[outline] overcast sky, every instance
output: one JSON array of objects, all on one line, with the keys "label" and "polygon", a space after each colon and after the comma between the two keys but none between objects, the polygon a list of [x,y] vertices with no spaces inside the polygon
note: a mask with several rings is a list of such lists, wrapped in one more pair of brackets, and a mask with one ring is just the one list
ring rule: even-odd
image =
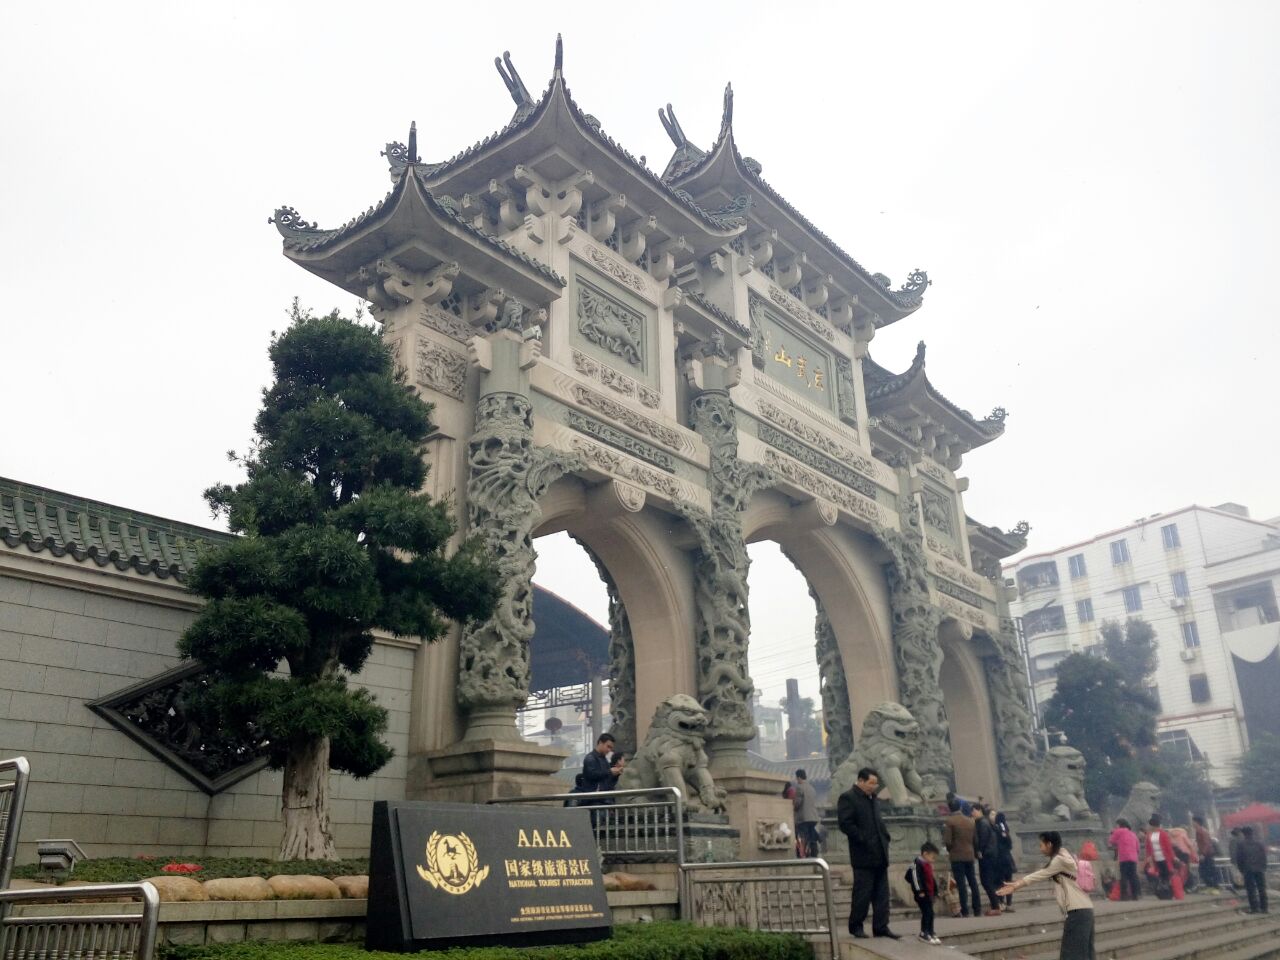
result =
[{"label": "overcast sky", "polygon": [[[981,416],[999,403],[1011,411],[1005,437],[966,458],[968,513],[991,525],[1032,522],[1031,550],[1049,549],[1164,509],[1237,500],[1264,518],[1279,513],[1274,391],[1279,291],[1272,279],[1280,218],[1280,3],[1105,2],[1101,3],[573,4],[6,3],[0,6],[0,225],[0,474],[194,523],[210,523],[199,491],[235,475],[222,452],[245,446],[268,369],[264,348],[294,295],[319,311],[356,301],[285,261],[268,215],[285,203],[324,226],[336,226],[380,199],[389,186],[380,150],[417,120],[423,158],[441,160],[504,125],[514,109],[491,61],[506,48],[535,96],[549,78],[556,31],[565,34],[566,76],[578,101],[612,136],[660,171],[671,151],[655,111],[671,100],[687,134],[705,148],[715,139],[724,82],[735,85],[735,136],[772,185],[870,269],[900,282],[918,265],[934,279],[921,312],[877,334],[872,356],[899,370],[926,339],[930,380],[952,400]],[[760,583],[777,577],[753,575],[758,673],[787,673],[802,580],[766,595]],[[576,568],[550,545],[540,577],[599,615],[602,590],[573,591]]]}]

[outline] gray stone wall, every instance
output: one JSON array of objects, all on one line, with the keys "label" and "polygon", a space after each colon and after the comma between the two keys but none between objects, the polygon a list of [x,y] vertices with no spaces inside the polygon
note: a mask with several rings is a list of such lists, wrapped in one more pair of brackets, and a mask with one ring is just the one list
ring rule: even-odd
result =
[{"label": "gray stone wall", "polygon": [[[176,640],[194,613],[143,598],[129,599],[0,573],[0,757],[24,755],[32,762],[32,780],[21,834],[20,863],[33,861],[37,839],[73,837],[92,856],[161,854],[274,856],[282,831],[279,814],[281,774],[264,770],[210,798],[84,705],[177,665]],[[331,779],[331,812],[340,856],[367,855],[372,803],[375,799],[403,799],[413,650],[404,646],[378,643],[358,682],[370,689],[390,712],[389,738],[397,756],[378,775],[362,781],[338,774]]]}]

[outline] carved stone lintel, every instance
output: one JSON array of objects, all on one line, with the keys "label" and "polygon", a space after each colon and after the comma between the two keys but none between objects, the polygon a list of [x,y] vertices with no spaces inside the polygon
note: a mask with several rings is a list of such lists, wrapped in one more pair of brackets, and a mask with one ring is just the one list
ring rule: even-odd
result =
[{"label": "carved stone lintel", "polygon": [[419,338],[417,348],[417,380],[422,385],[457,400],[462,399],[465,390],[467,370],[469,365],[468,356],[443,346],[431,340]]}]

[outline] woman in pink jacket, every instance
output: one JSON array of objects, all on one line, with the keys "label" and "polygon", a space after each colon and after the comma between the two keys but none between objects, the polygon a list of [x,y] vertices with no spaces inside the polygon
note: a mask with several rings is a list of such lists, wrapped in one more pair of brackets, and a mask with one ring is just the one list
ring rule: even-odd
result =
[{"label": "woman in pink jacket", "polygon": [[1138,873],[1139,841],[1127,820],[1121,818],[1116,821],[1116,826],[1108,837],[1108,845],[1114,850],[1118,864],[1119,872],[1120,900],[1138,900],[1140,896],[1140,886]]}]

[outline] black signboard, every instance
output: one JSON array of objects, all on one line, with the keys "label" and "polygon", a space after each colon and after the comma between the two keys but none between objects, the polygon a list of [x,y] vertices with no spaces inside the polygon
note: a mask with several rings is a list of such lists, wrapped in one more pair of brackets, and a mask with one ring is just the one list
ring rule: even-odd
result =
[{"label": "black signboard", "polygon": [[379,800],[373,812],[366,948],[405,952],[459,945],[507,944],[516,946],[596,940],[611,935],[611,916],[604,888],[599,858],[587,810],[516,805],[492,806]]}]

